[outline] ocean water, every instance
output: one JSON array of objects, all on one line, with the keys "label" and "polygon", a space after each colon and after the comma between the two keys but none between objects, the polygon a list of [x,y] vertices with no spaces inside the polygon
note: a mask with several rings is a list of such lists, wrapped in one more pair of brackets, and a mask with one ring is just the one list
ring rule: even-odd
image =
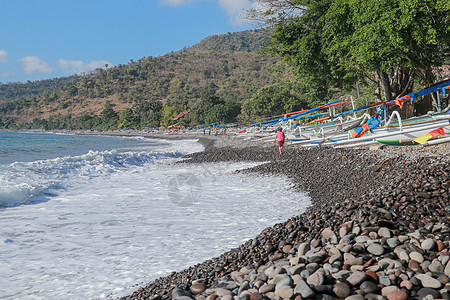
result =
[{"label": "ocean water", "polygon": [[174,163],[185,154],[203,150],[203,146],[194,140],[167,140],[157,139],[0,132],[0,299],[113,299],[133,292],[140,285],[216,256],[255,236],[263,229],[304,211],[311,201],[307,196],[292,189],[291,184],[286,178],[238,174],[233,171],[257,165],[252,163],[190,165]]}]

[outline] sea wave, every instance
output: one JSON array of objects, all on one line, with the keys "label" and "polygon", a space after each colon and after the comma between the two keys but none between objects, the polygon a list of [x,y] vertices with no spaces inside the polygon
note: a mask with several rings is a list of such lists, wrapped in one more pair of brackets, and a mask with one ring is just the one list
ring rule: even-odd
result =
[{"label": "sea wave", "polygon": [[183,154],[177,151],[158,152],[140,151],[132,151],[122,152],[115,150],[108,151],[90,151],[85,154],[77,156],[66,156],[53,159],[41,160],[30,162],[16,162],[9,165],[0,166],[0,208],[12,207],[48,201],[53,196],[58,194],[58,191],[66,189],[76,182],[88,182],[93,178],[119,172],[138,172],[140,168],[162,159],[175,158],[181,157]]}]

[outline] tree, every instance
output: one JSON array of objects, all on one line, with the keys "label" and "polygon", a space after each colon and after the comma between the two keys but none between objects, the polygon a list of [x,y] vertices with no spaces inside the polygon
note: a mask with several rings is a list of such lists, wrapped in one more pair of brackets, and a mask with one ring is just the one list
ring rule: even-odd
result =
[{"label": "tree", "polygon": [[106,107],[101,113],[100,118],[101,116],[102,128],[107,129],[112,129],[117,128],[119,119],[119,117],[116,111],[114,111],[114,109],[110,107]]},{"label": "tree", "polygon": [[125,108],[121,113],[119,117],[119,128],[134,128],[139,126],[138,118],[135,114],[131,108]]},{"label": "tree", "polygon": [[207,125],[212,123],[219,124],[223,124],[233,122],[235,122],[237,117],[241,111],[241,107],[239,103],[232,101],[228,101],[224,104],[217,104],[212,107],[206,114],[204,120]]},{"label": "tree", "polygon": [[163,106],[160,102],[155,100],[149,101],[142,100],[135,103],[132,108],[138,119],[139,124],[143,127],[151,124],[154,123],[154,114],[161,111]]},{"label": "tree", "polygon": [[280,115],[293,111],[309,107],[308,104],[302,100],[299,96],[292,93],[287,87],[281,86],[269,86],[261,89],[248,100],[243,103],[242,110],[243,116],[241,118],[249,120],[261,120],[261,119],[273,116]]},{"label": "tree", "polygon": [[213,107],[214,106],[220,104],[224,105],[225,103],[224,101],[217,96],[204,92],[204,94],[203,92],[201,98],[192,108],[190,114],[191,120],[191,124],[195,125],[200,124],[208,123],[205,119],[205,118],[208,113]]},{"label": "tree", "polygon": [[180,109],[175,106],[171,106],[165,105],[163,108],[161,115],[161,124],[166,128],[174,123],[174,122],[173,118],[178,114],[180,113]]},{"label": "tree", "polygon": [[267,25],[274,26],[274,44],[271,49],[282,56],[287,63],[295,67],[297,74],[310,80],[323,81],[325,85],[349,86],[358,81],[367,80],[375,82],[382,92],[378,97],[388,100],[404,95],[412,91],[414,81],[418,80],[427,85],[433,84],[436,79],[432,69],[444,63],[449,56],[450,28],[450,2],[441,0],[390,0],[368,1],[346,0],[258,0],[259,4],[264,4],[265,10],[251,10],[248,17],[259,18]]}]

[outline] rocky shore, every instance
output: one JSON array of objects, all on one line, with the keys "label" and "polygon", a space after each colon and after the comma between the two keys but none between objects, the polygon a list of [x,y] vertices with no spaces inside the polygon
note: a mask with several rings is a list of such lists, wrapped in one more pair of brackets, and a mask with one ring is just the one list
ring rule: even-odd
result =
[{"label": "rocky shore", "polygon": [[308,193],[314,203],[305,213],[265,229],[257,236],[239,247],[210,260],[184,270],[156,280],[123,299],[171,299],[183,300],[196,299],[221,300],[298,299],[390,299],[450,299],[450,145],[443,145],[429,148],[411,147],[372,150],[364,149],[314,149],[306,150],[288,145],[281,158],[274,149],[273,144],[265,145],[224,137],[201,138],[206,151],[189,155],[184,163],[243,161],[263,161],[268,163],[241,172],[259,172],[265,174],[284,174],[293,180],[297,188]]}]

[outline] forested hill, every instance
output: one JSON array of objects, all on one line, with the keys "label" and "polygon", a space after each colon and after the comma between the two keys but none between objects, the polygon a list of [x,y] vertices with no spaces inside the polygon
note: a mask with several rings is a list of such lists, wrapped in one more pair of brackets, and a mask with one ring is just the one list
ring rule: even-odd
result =
[{"label": "forested hill", "polygon": [[231,33],[219,35],[213,35],[203,39],[200,43],[196,44],[189,48],[189,50],[226,51],[241,52],[250,52],[257,51],[266,45],[266,44],[270,39],[269,34],[271,33],[267,30],[251,30],[249,31],[245,31],[238,33]]},{"label": "forested hill", "polygon": [[100,115],[106,106],[111,107],[118,113],[142,101],[157,101],[161,103],[175,103],[180,109],[192,107],[201,97],[205,93],[218,97],[222,100],[240,102],[248,99],[261,88],[275,84],[279,84],[291,79],[291,74],[284,64],[270,57],[264,56],[258,51],[269,38],[269,33],[257,30],[210,36],[196,45],[158,57],[145,57],[138,60],[105,69],[97,69],[90,75],[69,77],[64,79],[45,80],[20,84],[12,84],[0,85],[0,126],[6,127],[33,121],[35,119],[46,119],[64,116],[77,117],[85,115]]},{"label": "forested hill", "polygon": [[71,83],[78,81],[80,76],[75,75],[71,76],[35,81],[29,81],[25,83],[16,82],[12,83],[0,83],[0,102],[10,100],[18,99],[21,97],[25,97],[33,95],[38,95],[42,92],[52,92],[56,91],[62,87]]}]

